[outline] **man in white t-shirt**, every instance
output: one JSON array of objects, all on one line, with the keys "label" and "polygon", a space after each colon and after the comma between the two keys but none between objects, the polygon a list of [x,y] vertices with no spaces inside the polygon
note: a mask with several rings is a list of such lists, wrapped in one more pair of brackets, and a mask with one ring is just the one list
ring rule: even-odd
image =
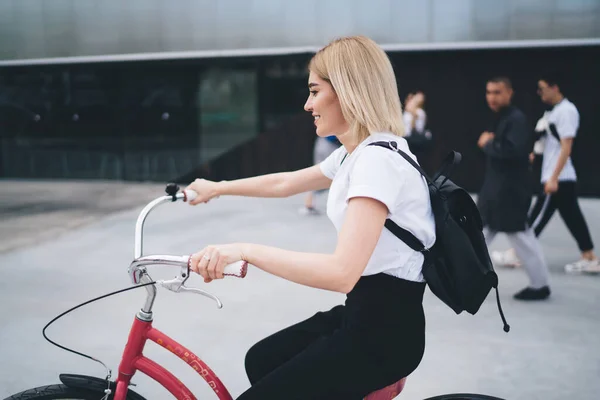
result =
[{"label": "man in white t-shirt", "polygon": [[[577,134],[579,126],[579,113],[574,104],[564,97],[560,89],[558,78],[554,76],[548,76],[538,80],[538,92],[542,101],[553,108],[545,113],[537,123],[536,131],[540,134],[540,138],[536,144],[536,153],[542,153],[542,161],[541,182],[545,192],[538,197],[528,216],[529,225],[534,229],[535,233],[538,237],[557,209],[574,239],[575,239],[581,252],[581,259],[565,266],[565,272],[577,272],[600,273],[600,263],[593,251],[593,244],[588,227],[582,213],[577,200],[576,185],[577,175],[570,157],[573,141]],[[517,265],[519,261],[511,250],[500,253],[493,253],[492,257],[496,263],[508,265]]]}]

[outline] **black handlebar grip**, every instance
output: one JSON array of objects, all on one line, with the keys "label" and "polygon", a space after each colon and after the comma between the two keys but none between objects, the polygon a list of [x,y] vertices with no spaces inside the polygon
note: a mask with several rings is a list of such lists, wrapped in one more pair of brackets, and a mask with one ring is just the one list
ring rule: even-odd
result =
[{"label": "black handlebar grip", "polygon": [[165,190],[167,194],[167,195],[172,196],[173,201],[176,201],[176,195],[178,192],[180,188],[179,187],[176,183],[168,183]]}]

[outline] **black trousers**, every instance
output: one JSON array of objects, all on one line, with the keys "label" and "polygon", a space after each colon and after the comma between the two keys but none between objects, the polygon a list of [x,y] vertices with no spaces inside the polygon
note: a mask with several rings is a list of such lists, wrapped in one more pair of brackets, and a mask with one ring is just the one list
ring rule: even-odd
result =
[{"label": "black trousers", "polygon": [[310,318],[274,334],[255,344],[247,353],[245,363],[246,371],[252,386],[238,400],[299,399],[358,400],[372,392],[396,382],[416,369],[423,357],[425,342],[425,320],[422,303],[425,284],[407,281],[384,274],[378,274],[361,278],[355,287],[348,295],[345,303],[326,312],[319,312]]},{"label": "black trousers", "polygon": [[592,250],[594,246],[593,245],[589,230],[578,203],[576,189],[576,182],[572,181],[563,181],[559,182],[558,191],[550,195],[541,194],[537,199],[529,214],[528,219],[529,226],[533,227],[536,236],[539,236],[557,209],[566,226],[577,243],[581,252]]}]

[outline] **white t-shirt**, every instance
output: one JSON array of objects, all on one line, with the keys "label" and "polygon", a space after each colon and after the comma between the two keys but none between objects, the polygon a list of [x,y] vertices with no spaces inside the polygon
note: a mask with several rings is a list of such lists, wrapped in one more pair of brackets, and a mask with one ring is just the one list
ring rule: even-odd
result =
[{"label": "white t-shirt", "polygon": [[[416,110],[417,117],[415,121],[414,128],[417,132],[422,133],[424,132],[426,124],[426,112],[420,108]],[[405,127],[406,131],[406,135],[409,136],[412,132],[411,125],[412,127],[412,122],[414,117],[412,113],[404,111],[403,116],[403,120]]]},{"label": "white t-shirt", "polygon": [[[431,207],[427,183],[417,170],[406,161],[403,157],[388,149],[377,146],[366,146],[370,143],[377,141],[395,141],[399,148],[416,160],[415,156],[410,151],[405,139],[389,133],[373,133],[366,139],[349,155],[343,145],[320,164],[322,173],[333,180],[329,193],[327,205],[328,216],[339,233],[344,221],[349,199],[356,197],[367,197],[375,199],[386,205],[388,209],[388,217],[401,227],[411,232],[429,249],[435,242],[435,224]],[[362,276],[384,273],[410,281],[423,282],[422,267],[424,259],[422,254],[413,250],[385,227]]]},{"label": "white t-shirt", "polygon": [[[544,137],[544,145],[542,167],[541,180],[542,184],[549,180],[554,172],[560,154],[561,146],[560,141],[554,137],[551,131],[553,125],[561,139],[572,138],[576,136],[579,125],[579,114],[577,109],[574,104],[565,98],[559,103],[554,106],[553,109],[545,114],[546,124],[546,133]],[[559,175],[558,181],[573,181],[577,180],[576,173],[571,158],[569,157],[564,167]]]}]

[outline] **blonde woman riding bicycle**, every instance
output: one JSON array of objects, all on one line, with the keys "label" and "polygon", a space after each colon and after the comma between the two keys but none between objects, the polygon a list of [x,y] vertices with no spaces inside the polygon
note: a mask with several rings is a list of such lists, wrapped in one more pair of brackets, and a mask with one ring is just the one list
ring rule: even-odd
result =
[{"label": "blonde woman riding bicycle", "polygon": [[343,145],[320,164],[298,171],[273,174],[232,181],[214,182],[198,179],[187,188],[199,193],[191,205],[205,202],[216,196],[286,197],[313,190],[330,189],[326,212],[339,233],[335,252],[329,254],[303,253],[255,244],[210,245],[192,256],[191,268],[209,281],[222,278],[225,265],[243,260],[267,272],[300,284],[347,294],[346,303],[315,315],[268,337],[253,346],[246,355],[246,371],[252,386],[238,399],[360,399],[375,391],[400,381],[416,369],[422,359],[425,343],[425,321],[422,304],[425,285],[422,273],[423,255],[413,250],[384,228],[386,217],[410,231],[428,248],[435,242],[435,230],[427,184],[418,171],[396,154],[386,149],[367,145],[376,141],[396,141],[400,149],[412,156],[405,141],[401,107],[393,68],[385,52],[373,41],[365,37],[355,36],[335,40],[316,53],[309,64],[308,99],[304,108],[313,115],[317,135],[321,137],[335,135]]}]

